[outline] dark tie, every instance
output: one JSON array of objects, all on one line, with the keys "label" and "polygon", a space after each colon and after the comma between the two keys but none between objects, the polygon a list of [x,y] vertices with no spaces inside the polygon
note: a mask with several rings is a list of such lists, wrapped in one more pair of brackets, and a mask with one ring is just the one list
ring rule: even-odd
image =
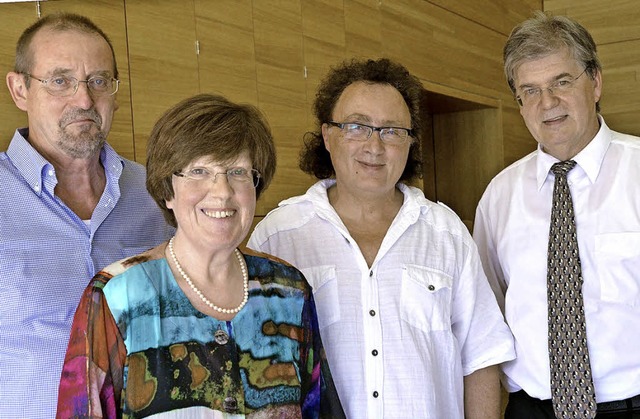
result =
[{"label": "dark tie", "polygon": [[592,379],[587,345],[582,292],[582,277],[572,199],[567,180],[567,174],[577,163],[571,160],[554,164],[551,169],[555,175],[548,253],[547,282],[549,329],[548,336],[549,354],[551,370],[551,388],[554,411],[557,418],[594,418],[596,413],[595,393]]}]

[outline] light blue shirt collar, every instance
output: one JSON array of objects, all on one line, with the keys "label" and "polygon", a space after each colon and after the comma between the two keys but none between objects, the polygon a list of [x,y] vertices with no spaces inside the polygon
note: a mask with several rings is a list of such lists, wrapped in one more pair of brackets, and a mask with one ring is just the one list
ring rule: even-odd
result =
[{"label": "light blue shirt collar", "polygon": [[[54,189],[57,183],[55,175],[55,169],[52,164],[45,159],[28,141],[28,128],[21,128],[16,130],[6,153],[15,167],[30,186],[33,191],[39,196],[46,187],[49,194],[54,195]],[[100,153],[100,160],[106,172],[107,179],[112,179],[117,181],[122,173],[124,162],[123,160],[110,145],[105,143]]]}]

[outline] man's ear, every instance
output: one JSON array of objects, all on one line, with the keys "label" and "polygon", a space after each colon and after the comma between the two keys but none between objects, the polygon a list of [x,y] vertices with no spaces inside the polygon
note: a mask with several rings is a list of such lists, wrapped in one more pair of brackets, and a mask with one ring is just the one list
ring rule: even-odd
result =
[{"label": "man's ear", "polygon": [[9,72],[6,77],[6,83],[12,98],[16,106],[23,111],[27,111],[27,107],[28,89],[26,85],[25,75],[14,72]]},{"label": "man's ear", "polygon": [[321,129],[321,131],[325,147],[330,154],[329,134],[328,132],[329,128],[328,124],[324,123],[323,122]]}]

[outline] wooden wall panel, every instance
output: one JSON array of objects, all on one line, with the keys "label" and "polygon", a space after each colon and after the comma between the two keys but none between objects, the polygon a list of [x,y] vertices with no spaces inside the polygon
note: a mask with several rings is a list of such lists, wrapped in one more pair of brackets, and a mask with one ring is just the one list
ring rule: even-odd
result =
[{"label": "wooden wall panel", "polygon": [[513,2],[506,2],[502,0],[470,1],[428,0],[432,3],[442,8],[488,28],[492,29],[506,36],[509,35],[513,27],[530,16],[533,10],[542,10],[542,0],[520,0],[515,8]]},{"label": "wooden wall panel", "polygon": [[[601,62],[603,66],[603,95],[600,103],[602,114],[609,126],[613,129],[638,136],[640,135],[640,38],[632,41],[625,40],[620,42],[600,45],[598,49]],[[640,16],[636,24],[640,27]]]},{"label": "wooden wall panel", "polygon": [[500,108],[485,108],[482,109],[433,115],[434,136],[435,142],[434,151],[435,157],[437,198],[456,212],[471,230],[477,204],[488,183],[502,168],[502,144],[494,139],[502,137]]},{"label": "wooden wall panel", "polygon": [[304,67],[301,7],[300,1],[280,0],[253,1],[257,75],[258,81],[258,102],[274,125],[303,125],[306,117],[306,93],[304,77]]},{"label": "wooden wall panel", "polygon": [[198,62],[196,52],[195,14],[193,1],[166,1],[126,0],[127,31],[129,40],[130,67],[132,106],[131,111],[133,116],[136,153],[136,160],[143,164],[146,160],[146,146],[149,134],[155,122],[167,109],[183,99],[199,92]]},{"label": "wooden wall panel", "polygon": [[306,113],[307,127],[311,130],[314,120],[311,110],[311,105],[321,78],[325,76],[331,66],[343,61],[347,58],[346,53],[345,16],[342,0],[307,0],[302,5],[304,52],[305,78],[307,106]]},{"label": "wooden wall panel", "polygon": [[598,45],[640,39],[640,8],[637,0],[610,0],[606,2],[599,0],[544,0],[544,10],[556,15],[565,15],[577,20],[589,30]]},{"label": "wooden wall panel", "polygon": [[390,57],[402,62],[421,79],[489,97],[509,99],[511,96],[501,76],[502,61],[501,50],[507,37],[445,10],[428,2],[419,2],[412,0],[398,0],[384,4],[382,11],[383,17],[381,27],[383,52]]},{"label": "wooden wall panel", "polygon": [[17,109],[6,86],[5,79],[5,75],[14,69],[15,55],[15,47],[18,39],[24,29],[37,20],[37,12],[36,5],[32,3],[13,3],[0,5],[0,38],[2,41],[0,44],[0,72],[3,82],[0,87],[0,139],[0,150],[6,150],[17,127],[27,127],[27,122],[26,113]]},{"label": "wooden wall panel", "polygon": [[[264,215],[270,209],[276,206],[281,199],[300,193],[304,188],[299,186],[304,176],[297,168],[297,155],[301,142],[301,134],[305,131],[308,112],[304,66],[302,18],[301,2],[289,0],[254,0],[253,5],[258,94],[258,104],[265,113],[272,127],[277,147],[279,164],[272,184],[258,203],[256,215]],[[293,171],[295,176],[289,174]]]},{"label": "wooden wall panel", "polygon": [[492,140],[501,136],[500,127],[499,109],[488,108],[479,110],[434,115],[434,136],[442,141],[436,141],[436,165],[438,169],[436,181],[438,194],[438,198],[455,210],[469,228],[475,215],[475,208],[488,181],[501,168],[483,164],[468,164],[473,161],[493,161],[496,154],[502,154],[501,145]]},{"label": "wooden wall panel", "polygon": [[278,165],[275,176],[271,184],[265,193],[260,199],[257,205],[256,216],[262,216],[272,209],[275,208],[280,201],[289,197],[304,193],[309,186],[315,182],[315,178],[310,177],[301,171],[298,167],[298,158],[301,147],[303,143],[303,138],[304,129],[299,126],[272,126],[276,144]]},{"label": "wooden wall panel", "polygon": [[382,54],[382,34],[380,29],[381,25],[381,15],[380,6],[381,2],[378,0],[351,0],[344,3],[344,18],[346,45],[345,55],[348,57],[367,58],[376,58]]},{"label": "wooden wall panel", "polygon": [[199,43],[198,68],[200,92],[219,93],[234,101],[258,104],[257,77],[254,40],[252,0],[217,0],[213,8],[210,0],[195,0],[196,36]]}]

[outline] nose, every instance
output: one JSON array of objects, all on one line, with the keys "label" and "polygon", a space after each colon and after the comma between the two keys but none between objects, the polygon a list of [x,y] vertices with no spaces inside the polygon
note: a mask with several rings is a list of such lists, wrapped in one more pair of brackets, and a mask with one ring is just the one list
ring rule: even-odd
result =
[{"label": "nose", "polygon": [[373,132],[365,143],[364,142],[365,150],[375,154],[379,154],[383,152],[385,147],[383,142],[380,136],[380,131],[378,130]]},{"label": "nose", "polygon": [[[210,178],[211,181],[209,185],[209,189],[213,191],[218,195],[223,194],[221,195],[229,196],[234,193],[234,189],[230,183],[226,172],[219,172],[213,174]],[[219,181],[217,180],[219,175],[221,175],[222,180]]]},{"label": "nose", "polygon": [[94,99],[91,92],[88,87],[87,81],[79,81],[78,86],[75,93],[71,96],[71,100],[79,107],[83,109],[90,109],[94,103]]},{"label": "nose", "polygon": [[556,106],[558,102],[558,97],[552,89],[553,88],[545,88],[541,90],[540,97],[540,102],[543,108],[550,108]]}]

